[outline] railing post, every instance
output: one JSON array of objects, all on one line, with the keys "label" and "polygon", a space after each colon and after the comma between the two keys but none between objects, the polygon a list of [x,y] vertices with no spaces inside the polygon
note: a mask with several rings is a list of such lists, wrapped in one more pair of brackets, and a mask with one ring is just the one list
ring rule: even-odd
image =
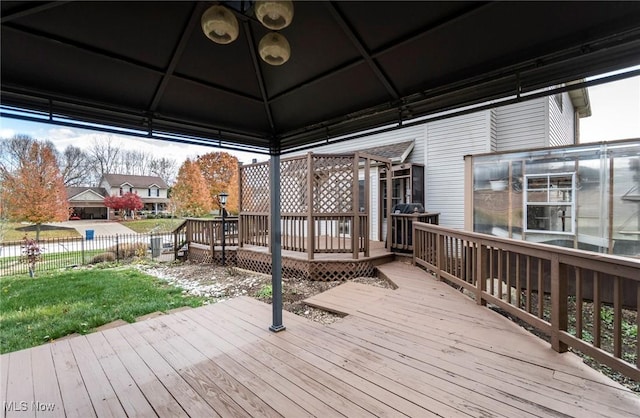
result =
[{"label": "railing post", "polygon": [[211,220],[210,222],[209,235],[210,246],[211,256],[211,260],[214,264],[215,262],[215,253],[216,233],[216,229],[217,225],[215,220]]},{"label": "railing post", "polygon": [[477,245],[476,249],[477,253],[475,270],[476,286],[476,303],[482,306],[486,306],[486,301],[483,293],[486,289],[486,284],[487,272],[486,270],[487,264],[486,260],[488,252],[484,244],[480,240],[475,244]]},{"label": "railing post", "polygon": [[437,253],[436,260],[437,263],[436,276],[439,281],[442,281],[442,277],[441,272],[444,264],[445,254],[445,237],[443,234],[437,233],[437,241],[436,249]]},{"label": "railing post", "polygon": [[551,258],[551,267],[550,271],[551,277],[551,344],[553,349],[558,352],[562,353],[568,350],[567,344],[560,341],[560,332],[567,330],[568,323],[567,294],[567,265],[559,263],[559,255],[554,253]]}]

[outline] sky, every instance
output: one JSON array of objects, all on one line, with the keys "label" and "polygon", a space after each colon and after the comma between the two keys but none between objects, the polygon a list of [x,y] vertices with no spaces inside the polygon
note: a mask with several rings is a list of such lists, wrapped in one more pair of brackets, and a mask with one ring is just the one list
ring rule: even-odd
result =
[{"label": "sky", "polygon": [[[0,118],[0,138],[10,138],[17,134],[26,134],[36,139],[52,141],[61,152],[70,144],[87,149],[96,141],[104,141],[111,137],[112,143],[129,149],[150,151],[156,158],[174,158],[179,166],[187,157],[192,159],[209,152],[224,151],[236,156],[240,162],[247,164],[253,160],[264,161],[268,159],[267,155],[229,150],[223,150],[212,147],[189,145],[166,141],[149,139],[32,122],[8,118]],[[588,90],[592,111],[592,116],[580,119],[581,143],[636,138],[640,138],[640,76],[591,87]],[[639,65],[633,69],[640,69]]]}]

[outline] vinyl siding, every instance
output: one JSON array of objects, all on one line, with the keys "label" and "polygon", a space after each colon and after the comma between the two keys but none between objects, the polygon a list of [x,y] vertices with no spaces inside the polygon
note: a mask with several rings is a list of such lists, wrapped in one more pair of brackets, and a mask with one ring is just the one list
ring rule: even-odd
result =
[{"label": "vinyl siding", "polygon": [[496,116],[496,134],[497,144],[496,148],[497,152],[544,147],[548,144],[547,137],[548,133],[547,116],[547,97],[501,107],[494,109]]},{"label": "vinyl siding", "polygon": [[426,163],[426,210],[433,212],[440,212],[440,225],[451,228],[464,229],[464,156],[470,154],[487,153],[490,147],[491,117],[489,111],[484,111],[429,123],[426,127],[427,138],[425,159]]},{"label": "vinyl siding", "polygon": [[561,146],[575,144],[574,137],[574,111],[570,97],[567,93],[562,93],[557,96],[562,98],[562,109],[561,109],[555,96],[551,96],[547,97],[549,110],[549,142],[546,146]]}]

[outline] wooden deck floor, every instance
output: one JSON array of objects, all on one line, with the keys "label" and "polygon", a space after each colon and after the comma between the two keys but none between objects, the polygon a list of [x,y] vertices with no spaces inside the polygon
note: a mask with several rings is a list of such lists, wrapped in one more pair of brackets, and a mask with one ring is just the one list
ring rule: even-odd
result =
[{"label": "wooden deck floor", "polygon": [[478,306],[460,293],[399,262],[379,267],[399,286],[395,291],[344,284],[314,299],[319,306],[323,301],[347,308],[350,315],[327,327],[287,312],[283,313],[287,330],[276,334],[267,330],[271,322],[271,306],[246,297],[181,312],[0,356],[0,376],[3,416],[61,416],[88,417],[127,416],[202,417],[229,416],[348,417],[375,416],[514,417],[541,416],[610,417],[639,416],[640,398],[581,363],[574,354],[555,354],[548,345],[492,311]]}]

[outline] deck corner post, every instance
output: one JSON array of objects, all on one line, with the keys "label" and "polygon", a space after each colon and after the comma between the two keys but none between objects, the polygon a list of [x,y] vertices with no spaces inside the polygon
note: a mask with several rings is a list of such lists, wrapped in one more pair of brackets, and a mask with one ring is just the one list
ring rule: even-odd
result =
[{"label": "deck corner post", "polygon": [[283,302],[282,301],[282,267],[281,244],[281,225],[280,202],[280,157],[279,153],[272,153],[270,160],[269,174],[271,195],[270,196],[270,242],[272,261],[272,325],[268,328],[274,332],[279,332],[285,330],[282,319]]},{"label": "deck corner post", "polygon": [[553,349],[560,353],[568,351],[568,345],[562,342],[560,336],[561,332],[567,331],[568,323],[567,292],[567,266],[559,262],[559,255],[556,253],[551,256],[551,344]]}]

